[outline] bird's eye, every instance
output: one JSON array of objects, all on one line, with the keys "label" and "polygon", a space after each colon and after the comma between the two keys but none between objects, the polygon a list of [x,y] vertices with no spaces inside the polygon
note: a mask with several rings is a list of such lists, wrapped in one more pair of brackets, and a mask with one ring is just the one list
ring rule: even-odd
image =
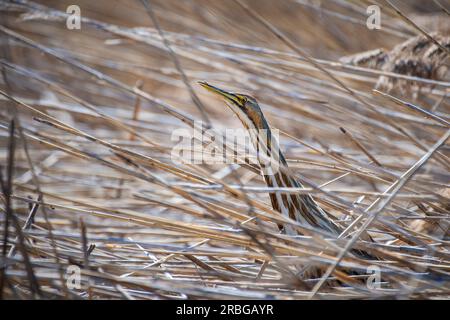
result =
[{"label": "bird's eye", "polygon": [[247,103],[248,99],[245,97],[241,96],[240,99],[242,104],[243,104]]}]

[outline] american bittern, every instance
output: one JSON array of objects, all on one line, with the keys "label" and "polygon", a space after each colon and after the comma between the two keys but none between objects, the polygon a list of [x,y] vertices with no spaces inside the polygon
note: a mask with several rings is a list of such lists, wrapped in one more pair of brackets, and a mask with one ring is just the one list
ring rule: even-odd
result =
[{"label": "american bittern", "polygon": [[[262,170],[265,181],[268,187],[275,188],[302,188],[303,184],[286,170],[288,167],[286,160],[279,148],[276,141],[267,136],[264,140],[264,135],[271,136],[271,130],[257,102],[253,97],[243,94],[228,92],[204,82],[199,83],[208,90],[224,98],[227,105],[238,117],[246,129],[250,131],[250,137],[258,154],[262,153],[271,159],[279,162],[281,169],[271,172],[266,170]],[[333,234],[337,236],[344,230],[334,222],[326,211],[320,207],[310,194],[288,194],[276,191],[269,193],[271,202],[273,209],[290,218],[301,223],[302,225],[323,230]],[[354,249],[350,252],[361,258],[374,260],[372,259],[378,259],[364,250]],[[279,226],[280,230],[285,233],[291,235],[295,235],[299,234],[291,225]],[[302,271],[304,276],[320,276],[323,270],[312,268],[306,272]],[[262,169],[268,165],[265,157],[257,157]],[[369,234],[364,235],[365,240],[372,241]],[[350,274],[357,274],[351,270]]]},{"label": "american bittern", "polygon": [[[271,192],[270,197],[272,206],[275,210],[288,217],[299,222],[304,225],[324,230],[337,235],[341,231],[338,225],[333,222],[328,215],[316,202],[310,194],[289,194],[278,192]],[[210,91],[223,97],[230,108],[238,117],[246,129],[258,133],[264,132],[265,135],[271,135],[271,130],[257,102],[253,97],[243,94],[228,92],[211,85],[205,82],[199,82],[202,86]],[[287,175],[285,170],[288,166],[284,156],[277,146],[274,145],[275,141],[269,138],[263,140],[259,134],[249,134],[258,153],[262,152],[272,159],[276,159],[284,170],[279,170],[275,171],[271,174],[264,173],[264,178],[267,185],[272,188],[299,188],[304,187],[302,183],[291,175]],[[286,234],[297,234],[288,226],[280,227]],[[261,167],[267,164],[260,161]],[[258,161],[262,158],[258,156]]]}]

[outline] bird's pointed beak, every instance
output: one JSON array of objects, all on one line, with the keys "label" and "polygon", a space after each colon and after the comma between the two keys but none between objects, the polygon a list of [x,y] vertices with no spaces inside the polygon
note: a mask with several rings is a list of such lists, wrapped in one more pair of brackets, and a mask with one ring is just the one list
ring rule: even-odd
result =
[{"label": "bird's pointed beak", "polygon": [[233,102],[237,104],[240,104],[240,102],[237,96],[234,94],[230,92],[228,92],[217,87],[211,85],[204,81],[199,81],[198,83],[203,87],[209,91],[214,93],[224,98],[225,98],[225,100],[229,102]]}]

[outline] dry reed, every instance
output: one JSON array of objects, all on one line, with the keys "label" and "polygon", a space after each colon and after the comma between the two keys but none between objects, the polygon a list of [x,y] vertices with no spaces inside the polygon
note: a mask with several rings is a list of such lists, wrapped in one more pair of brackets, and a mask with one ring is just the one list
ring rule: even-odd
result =
[{"label": "dry reed", "polygon": [[[81,9],[81,30],[66,29],[66,7],[75,1],[19,1],[0,1],[0,27],[2,83],[0,87],[1,247],[0,293],[3,299],[287,299],[448,298],[450,293],[449,212],[449,104],[448,49],[449,3],[443,0],[424,7],[421,1],[395,2],[378,1],[382,11],[382,30],[366,29],[366,7],[372,2],[331,0],[321,4],[310,0],[259,1],[76,1]],[[217,129],[240,127],[240,123],[224,105],[196,84],[198,79],[255,96],[271,124],[281,132],[280,143],[293,172],[309,182],[307,188],[279,190],[312,194],[345,230],[338,239],[280,216],[270,205],[267,188],[255,165],[174,164],[171,157],[173,130],[192,127],[199,119]],[[322,268],[326,277],[306,279],[297,274],[299,264]],[[294,237],[278,233],[277,223],[289,223],[306,235]],[[69,266],[79,267],[81,274],[80,289],[68,286]],[[380,258],[376,261],[367,261],[349,253],[352,248],[362,249]],[[379,268],[382,281],[380,289],[363,283]],[[358,275],[345,275],[340,268],[356,270]],[[375,241],[362,240],[367,232]]]}]

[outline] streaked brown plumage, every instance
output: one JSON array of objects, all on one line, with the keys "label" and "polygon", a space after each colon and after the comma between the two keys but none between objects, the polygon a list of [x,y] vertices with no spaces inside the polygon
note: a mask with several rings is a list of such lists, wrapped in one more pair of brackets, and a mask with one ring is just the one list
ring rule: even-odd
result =
[{"label": "streaked brown plumage", "polygon": [[[282,153],[278,147],[277,142],[269,137],[265,139],[261,138],[260,133],[271,136],[271,130],[257,102],[253,97],[243,94],[228,92],[204,82],[199,82],[203,87],[212,92],[219,95],[224,98],[227,105],[238,117],[246,129],[258,133],[250,136],[258,154],[258,160],[262,169],[265,181],[268,187],[281,188],[291,187],[294,188],[300,188],[304,185],[291,174],[289,174],[288,165]],[[311,195],[307,194],[289,194],[277,191],[269,193],[272,206],[275,210],[292,219],[299,222],[303,225],[329,232],[337,237],[343,230],[331,218],[328,213],[318,205]],[[301,276],[306,279],[321,277],[324,271],[323,267],[315,267],[311,265],[299,266]],[[278,162],[282,170],[278,170],[270,174],[262,168],[267,164],[261,161],[260,154],[266,155],[272,159]],[[351,253],[363,259],[378,259],[365,251],[352,248]],[[282,232],[291,235],[297,235],[300,233],[290,225],[278,226]],[[341,270],[336,270],[335,275],[354,274],[359,274],[351,270]],[[364,237],[369,241],[373,241],[368,234]],[[328,285],[334,285],[338,282],[332,281]]]},{"label": "streaked brown plumage", "polygon": [[[340,233],[340,229],[320,206],[316,202],[310,194],[290,194],[279,192],[271,192],[270,197],[271,203],[274,209],[284,215],[307,226],[324,230],[336,235]],[[246,95],[237,93],[233,93],[220,89],[205,82],[200,82],[202,86],[212,92],[224,97],[227,104],[238,117],[248,130],[253,130],[259,134],[263,133],[271,136],[271,130],[257,102],[253,97]],[[272,174],[264,174],[264,178],[267,185],[274,188],[285,187],[299,188],[303,187],[302,183],[288,174],[288,165],[283,155],[277,146],[273,145],[276,141],[269,138],[263,139],[259,136],[252,136],[253,143],[258,153],[262,153],[278,162],[283,169],[277,171]],[[289,226],[279,226],[286,234],[298,234]]]}]

